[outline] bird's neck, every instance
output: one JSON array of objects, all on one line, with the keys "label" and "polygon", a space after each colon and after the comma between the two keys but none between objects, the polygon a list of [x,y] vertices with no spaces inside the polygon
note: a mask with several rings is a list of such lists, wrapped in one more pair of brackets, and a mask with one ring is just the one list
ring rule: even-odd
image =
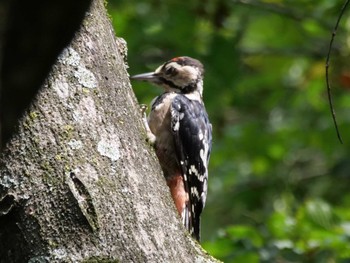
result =
[{"label": "bird's neck", "polygon": [[202,94],[197,90],[194,91],[190,93],[184,94],[182,94],[188,98],[188,99],[197,101],[201,103],[203,103],[202,96]]}]

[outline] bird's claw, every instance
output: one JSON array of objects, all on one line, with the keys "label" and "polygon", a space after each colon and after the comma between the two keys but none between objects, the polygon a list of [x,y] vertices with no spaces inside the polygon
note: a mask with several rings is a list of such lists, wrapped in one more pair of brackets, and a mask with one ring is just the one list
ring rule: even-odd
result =
[{"label": "bird's claw", "polygon": [[144,104],[141,104],[140,106],[140,110],[142,115],[142,119],[144,126],[146,130],[146,137],[147,135],[146,141],[152,146],[154,146],[156,140],[156,136],[154,135],[150,129],[147,118],[146,111],[148,108],[148,106]]}]

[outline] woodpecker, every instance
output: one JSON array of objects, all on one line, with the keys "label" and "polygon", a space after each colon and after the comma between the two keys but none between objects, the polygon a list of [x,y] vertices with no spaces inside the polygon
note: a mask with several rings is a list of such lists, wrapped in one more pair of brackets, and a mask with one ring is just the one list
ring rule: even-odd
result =
[{"label": "woodpecker", "polygon": [[212,128],[203,101],[203,82],[204,68],[200,61],[186,56],[171,59],[159,67],[153,72],[136,75],[130,78],[137,80],[147,81],[163,88],[165,92],[151,101],[151,110],[148,118],[144,116],[144,122],[147,133],[148,140],[154,147],[175,205],[185,227],[195,239],[200,240],[200,216],[205,205],[207,194],[208,172],[208,165],[211,151],[212,137]]}]

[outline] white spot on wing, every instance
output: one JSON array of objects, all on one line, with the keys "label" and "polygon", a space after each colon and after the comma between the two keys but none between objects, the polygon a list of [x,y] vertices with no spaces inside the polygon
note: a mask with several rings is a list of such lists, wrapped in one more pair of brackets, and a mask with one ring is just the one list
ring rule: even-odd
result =
[{"label": "white spot on wing", "polygon": [[177,120],[173,128],[174,131],[178,131],[180,127],[180,124]]},{"label": "white spot on wing", "polygon": [[200,140],[203,140],[204,137],[202,132],[200,131],[198,135]]},{"label": "white spot on wing", "polygon": [[[208,168],[207,165],[208,167],[207,159],[209,152],[209,144],[205,139],[205,142],[204,140],[202,144],[204,147],[204,149],[201,149],[200,152],[200,157],[204,166],[207,172]],[[208,131],[206,129],[204,136],[206,139],[208,135],[208,133],[207,135]]]},{"label": "white spot on wing", "polygon": [[[200,182],[203,182],[205,178],[206,175],[204,173],[203,175],[199,174],[199,173],[195,166],[193,165],[191,165],[189,170],[189,174],[192,175],[196,176]],[[206,166],[206,163],[203,164]]]},{"label": "white spot on wing", "polygon": [[199,199],[200,196],[199,195],[198,189],[195,187],[191,187],[191,193],[192,195],[197,197]]},{"label": "white spot on wing", "polygon": [[193,165],[191,165],[189,170],[190,174],[193,174],[198,175],[198,172],[195,166]]}]

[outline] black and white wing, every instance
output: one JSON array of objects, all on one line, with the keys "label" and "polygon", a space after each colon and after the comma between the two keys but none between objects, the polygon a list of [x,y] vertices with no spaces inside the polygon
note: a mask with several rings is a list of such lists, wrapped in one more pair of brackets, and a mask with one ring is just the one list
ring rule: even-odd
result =
[{"label": "black and white wing", "polygon": [[189,196],[189,200],[182,214],[182,219],[186,228],[188,229],[192,236],[199,240],[200,238],[200,215],[205,205],[207,193],[208,171],[208,164],[211,150],[212,136],[212,128],[210,123],[203,103],[196,100],[189,100],[186,96],[179,94],[174,99],[171,106],[171,126],[174,137],[175,147],[177,155],[182,171],[185,189]]}]

